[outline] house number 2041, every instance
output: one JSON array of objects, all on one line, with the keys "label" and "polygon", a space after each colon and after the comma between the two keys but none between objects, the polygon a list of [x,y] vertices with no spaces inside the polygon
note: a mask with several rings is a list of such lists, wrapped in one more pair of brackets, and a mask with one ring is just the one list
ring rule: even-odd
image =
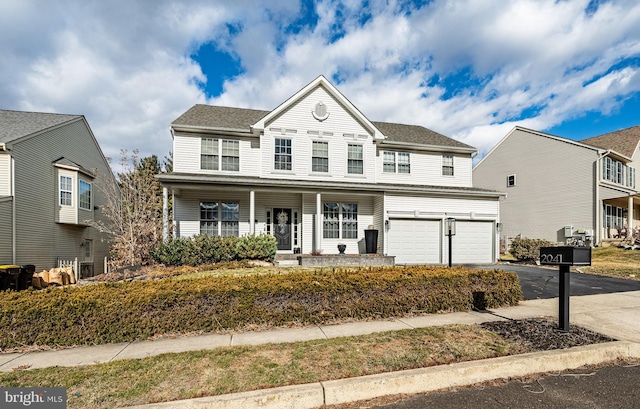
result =
[{"label": "house number 2041", "polygon": [[542,264],[543,263],[550,263],[548,264],[555,263],[562,263],[562,258],[563,260],[562,254],[541,254],[540,259]]}]

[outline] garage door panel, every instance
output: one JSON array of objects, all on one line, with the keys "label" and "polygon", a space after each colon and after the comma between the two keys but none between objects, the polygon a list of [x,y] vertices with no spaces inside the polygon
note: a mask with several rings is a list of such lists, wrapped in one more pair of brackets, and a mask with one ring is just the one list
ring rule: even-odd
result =
[{"label": "garage door panel", "polygon": [[474,263],[493,263],[493,237],[494,233],[493,228],[493,222],[456,221],[456,234],[453,238],[453,263],[457,264]]},{"label": "garage door panel", "polygon": [[387,254],[394,256],[396,264],[435,264],[440,263],[441,236],[440,229],[440,221],[426,220],[398,219],[391,219],[389,225],[388,238],[389,247]]}]

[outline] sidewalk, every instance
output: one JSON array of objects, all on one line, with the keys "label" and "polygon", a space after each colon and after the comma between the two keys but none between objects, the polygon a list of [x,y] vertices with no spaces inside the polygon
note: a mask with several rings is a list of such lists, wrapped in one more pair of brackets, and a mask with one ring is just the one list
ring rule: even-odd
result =
[{"label": "sidewalk", "polygon": [[[558,298],[551,299],[522,301],[519,306],[496,309],[486,312],[466,312],[439,314],[408,318],[289,329],[281,329],[233,334],[215,334],[74,348],[57,351],[0,354],[0,371],[10,371],[17,367],[33,369],[54,366],[67,366],[88,365],[122,359],[141,358],[169,352],[180,352],[234,345],[253,345],[265,343],[282,343],[367,334],[377,332],[454,324],[472,324],[505,319],[517,319],[542,316],[558,317]],[[440,374],[437,379],[448,382],[439,388],[478,382],[476,377],[470,375],[475,365],[481,373],[487,373],[487,361],[499,363],[505,361],[508,368],[520,367],[515,362],[524,358],[533,361],[523,364],[519,374],[513,374],[511,368],[507,374],[501,366],[493,377],[515,376],[539,372],[560,370],[557,363],[563,363],[565,369],[584,365],[585,355],[591,364],[594,359],[611,360],[620,356],[640,355],[640,291],[570,297],[570,324],[580,326],[625,342],[620,342],[509,357],[445,366],[449,368],[458,366],[466,368],[460,375]],[[404,385],[413,384],[406,379],[407,374],[425,373],[443,370],[436,367],[370,377],[359,378],[282,388],[163,404],[144,405],[138,408],[196,407],[201,408],[210,407],[223,408],[259,406],[264,407],[314,408],[305,404],[302,391],[311,388],[313,394],[323,398],[319,406],[326,403],[331,396],[327,391],[327,385],[341,383],[343,388],[348,385],[349,394],[346,389],[337,394],[332,404],[375,397],[363,393],[371,379],[386,379],[382,384],[376,384],[371,394],[381,395],[402,393],[403,387],[390,379],[404,379]],[[434,386],[434,378],[430,379],[423,387]],[[294,399],[295,403],[285,404],[283,399]],[[292,397],[286,398],[290,392]]]}]

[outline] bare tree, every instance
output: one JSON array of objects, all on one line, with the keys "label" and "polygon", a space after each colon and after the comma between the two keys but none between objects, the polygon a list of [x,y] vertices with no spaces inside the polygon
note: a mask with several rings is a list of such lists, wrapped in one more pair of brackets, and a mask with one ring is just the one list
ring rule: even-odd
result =
[{"label": "bare tree", "polygon": [[131,157],[126,150],[122,150],[120,162],[121,171],[116,174],[117,178],[116,183],[104,175],[98,174],[96,186],[105,197],[105,201],[101,208],[103,220],[96,221],[94,225],[101,231],[110,235],[113,241],[111,252],[112,266],[117,268],[128,265],[138,265],[145,264],[150,261],[149,252],[162,241],[162,221],[161,217],[162,201],[161,187],[158,180],[154,176],[161,171],[156,156],[139,159],[137,150],[133,150]]}]

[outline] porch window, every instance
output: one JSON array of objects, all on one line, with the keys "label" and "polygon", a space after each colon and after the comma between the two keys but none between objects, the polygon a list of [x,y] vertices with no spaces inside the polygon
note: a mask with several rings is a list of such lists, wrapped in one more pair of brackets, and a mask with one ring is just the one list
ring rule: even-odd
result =
[{"label": "porch window", "polygon": [[292,143],[291,139],[276,138],[275,141],[274,168],[274,169],[279,170],[285,170],[289,171],[292,170]]},{"label": "porch window", "polygon": [[71,177],[67,176],[59,176],[59,204],[62,206],[72,206],[72,196],[73,192],[72,187],[73,181]]},{"label": "porch window", "polygon": [[229,202],[200,202],[200,234],[207,234],[215,236],[239,236],[239,203]]},{"label": "porch window", "polygon": [[239,171],[239,163],[240,159],[239,146],[239,141],[235,140],[223,140],[212,138],[201,138],[201,169],[208,170]]},{"label": "porch window", "polygon": [[86,210],[91,210],[92,184],[80,179],[79,184],[79,208]]},{"label": "porch window", "polygon": [[312,172],[328,172],[329,170],[328,142],[320,141],[312,141]]},{"label": "porch window", "polygon": [[363,146],[359,144],[348,144],[347,157],[348,155],[347,166],[347,170],[348,174],[363,174]]},{"label": "porch window", "polygon": [[442,158],[442,175],[447,176],[453,176],[454,174],[454,162],[453,155],[443,155]]},{"label": "porch window", "polygon": [[358,216],[358,209],[357,204],[351,203],[324,203],[323,238],[334,239],[357,239],[358,235],[358,226],[357,222]]}]

